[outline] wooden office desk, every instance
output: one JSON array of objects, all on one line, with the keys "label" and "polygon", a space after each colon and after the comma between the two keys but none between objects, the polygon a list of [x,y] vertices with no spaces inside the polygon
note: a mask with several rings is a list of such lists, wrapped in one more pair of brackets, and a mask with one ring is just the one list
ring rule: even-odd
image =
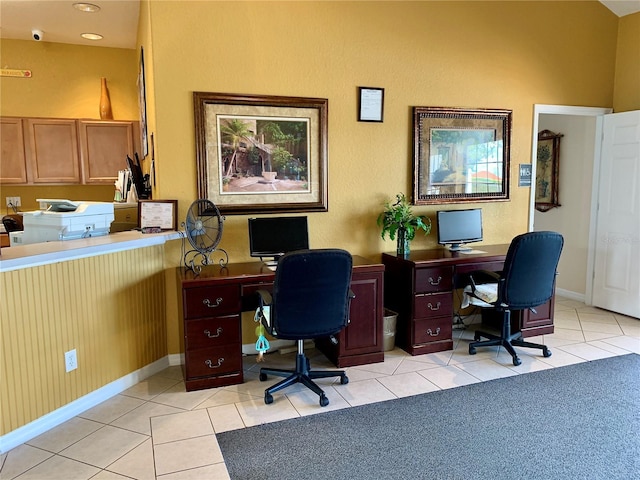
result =
[{"label": "wooden office desk", "polygon": [[[179,303],[184,339],[185,356],[184,371],[187,391],[240,383],[243,381],[241,324],[241,312],[255,310],[259,301],[255,290],[271,288],[276,273],[259,262],[231,263],[225,267],[215,266],[204,267],[199,275],[180,267],[176,268],[180,299]],[[384,361],[383,340],[383,265],[354,255],[351,288],[357,297],[351,303],[350,324],[336,336],[338,343],[334,344],[328,339],[316,339],[316,345],[337,367],[344,367]]]},{"label": "wooden office desk", "polygon": [[[397,312],[398,316],[396,327],[396,344],[412,355],[449,350],[453,349],[452,330],[454,307],[454,294],[456,289],[463,288],[467,283],[468,273],[475,270],[501,271],[509,244],[504,245],[478,246],[477,250],[482,253],[469,253],[451,252],[444,248],[412,251],[407,258],[399,257],[394,253],[382,253],[382,262],[385,267],[385,306]],[[537,314],[530,311],[512,312],[512,331],[521,331],[524,337],[553,333],[553,315],[554,297],[548,303],[536,308]],[[491,321],[489,312],[483,314],[483,321]]]}]

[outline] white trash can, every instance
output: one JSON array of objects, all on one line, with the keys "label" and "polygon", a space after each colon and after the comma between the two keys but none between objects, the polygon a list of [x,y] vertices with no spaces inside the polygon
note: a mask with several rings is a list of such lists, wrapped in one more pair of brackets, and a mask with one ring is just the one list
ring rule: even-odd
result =
[{"label": "white trash can", "polygon": [[383,339],[384,351],[389,351],[393,350],[395,346],[396,324],[398,314],[390,309],[385,308],[384,312],[383,321]]}]

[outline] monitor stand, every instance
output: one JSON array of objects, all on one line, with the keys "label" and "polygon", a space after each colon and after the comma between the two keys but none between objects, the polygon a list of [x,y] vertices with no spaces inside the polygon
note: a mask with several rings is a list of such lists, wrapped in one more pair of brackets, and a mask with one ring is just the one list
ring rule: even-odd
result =
[{"label": "monitor stand", "polygon": [[453,244],[452,244],[448,247],[449,251],[456,252],[467,252],[472,250],[472,248],[466,246],[465,244],[461,243],[455,243]]}]

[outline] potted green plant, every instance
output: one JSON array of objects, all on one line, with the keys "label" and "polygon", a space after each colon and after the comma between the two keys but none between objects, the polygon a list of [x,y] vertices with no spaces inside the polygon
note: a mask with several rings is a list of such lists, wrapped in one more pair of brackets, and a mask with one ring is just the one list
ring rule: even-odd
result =
[{"label": "potted green plant", "polygon": [[409,254],[410,249],[409,244],[414,238],[418,230],[423,230],[425,235],[429,234],[431,230],[431,220],[427,217],[413,214],[410,204],[403,193],[398,193],[394,204],[389,200],[384,203],[384,211],[380,213],[377,219],[377,223],[382,229],[381,236],[384,240],[387,233],[392,241],[397,238],[397,254],[405,256]]}]

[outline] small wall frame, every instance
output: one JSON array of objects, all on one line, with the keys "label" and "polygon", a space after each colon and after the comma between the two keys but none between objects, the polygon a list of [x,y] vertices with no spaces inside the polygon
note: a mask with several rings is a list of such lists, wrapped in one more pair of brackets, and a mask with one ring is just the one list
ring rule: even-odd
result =
[{"label": "small wall frame", "polygon": [[535,193],[535,209],[541,212],[545,212],[553,208],[562,206],[559,202],[559,166],[560,140],[563,136],[563,134],[553,132],[549,130],[544,130],[538,133]]}]

